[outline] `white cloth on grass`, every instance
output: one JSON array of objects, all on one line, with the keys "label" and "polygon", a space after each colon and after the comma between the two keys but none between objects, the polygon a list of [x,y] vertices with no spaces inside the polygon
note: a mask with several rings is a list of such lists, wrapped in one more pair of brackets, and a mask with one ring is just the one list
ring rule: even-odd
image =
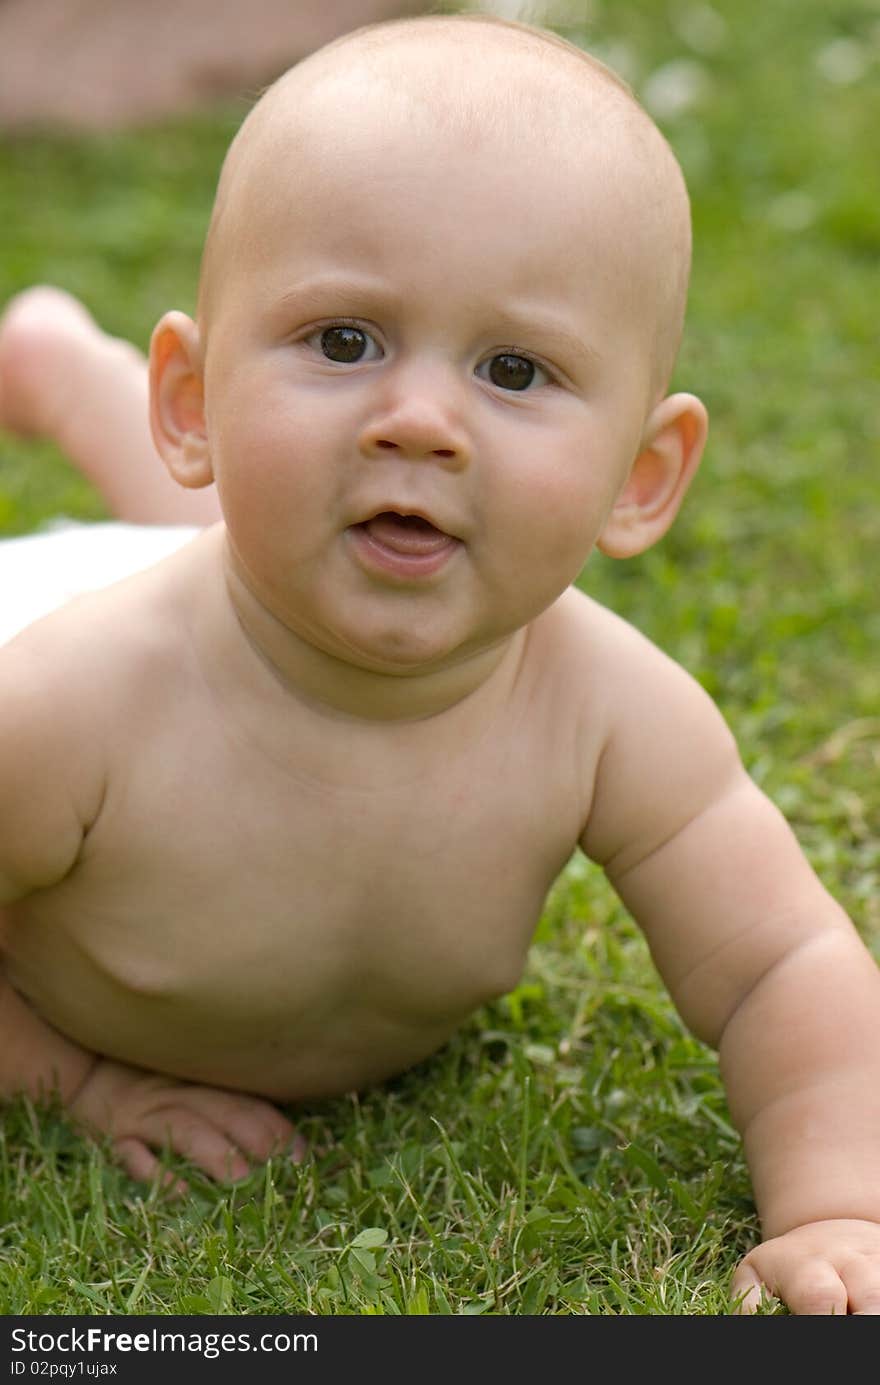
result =
[{"label": "white cloth on grass", "polygon": [[192,526],[138,525],[114,521],[85,523],[63,520],[33,534],[0,540],[0,645],[7,641],[27,625],[80,594],[103,587],[150,566],[190,541],[201,530]]}]

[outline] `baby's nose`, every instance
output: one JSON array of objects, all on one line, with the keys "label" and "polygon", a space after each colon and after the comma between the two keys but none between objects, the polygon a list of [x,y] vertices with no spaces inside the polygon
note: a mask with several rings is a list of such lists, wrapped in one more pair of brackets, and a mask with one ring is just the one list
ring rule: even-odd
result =
[{"label": "baby's nose", "polygon": [[369,457],[377,457],[395,453],[410,459],[434,459],[447,465],[462,466],[469,460],[469,447],[464,425],[442,399],[426,391],[401,395],[376,412],[363,429],[360,440],[362,454]]},{"label": "baby's nose", "polygon": [[401,439],[398,434],[400,440],[396,441],[392,438],[376,438],[372,445],[378,450],[416,452],[422,455],[431,455],[442,458],[455,458],[458,449],[450,447],[434,447],[429,444],[412,447],[408,442]]}]

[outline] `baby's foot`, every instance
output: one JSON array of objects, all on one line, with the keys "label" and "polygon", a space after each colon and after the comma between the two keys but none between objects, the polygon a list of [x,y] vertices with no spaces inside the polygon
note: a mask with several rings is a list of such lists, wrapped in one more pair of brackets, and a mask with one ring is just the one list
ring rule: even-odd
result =
[{"label": "baby's foot", "polygon": [[101,343],[103,334],[85,308],[70,294],[51,286],[38,286],[22,292],[10,301],[0,319],[0,428],[25,436],[52,436],[63,413],[72,401],[74,365],[82,360],[83,353]]}]

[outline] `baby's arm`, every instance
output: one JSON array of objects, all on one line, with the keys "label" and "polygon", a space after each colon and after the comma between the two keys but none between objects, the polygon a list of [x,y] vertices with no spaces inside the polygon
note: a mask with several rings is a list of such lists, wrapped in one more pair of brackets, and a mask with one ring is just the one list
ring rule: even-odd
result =
[{"label": "baby's arm", "polygon": [[731,736],[713,703],[685,673],[648,645],[627,655],[634,661],[617,694],[583,849],[603,864],[610,880],[646,934],[652,955],[686,1024],[718,1049],[732,1116],[742,1133],[765,1241],[741,1262],[732,1287],[753,1308],[764,1285],[797,1312],[880,1312],[880,972],[849,920],[816,878],[784,819],[744,772]]},{"label": "baby's arm", "polygon": [[[117,1062],[86,1050],[45,1022],[8,982],[0,957],[0,1100],[22,1093],[39,1102],[56,1095],[76,1123],[92,1133],[109,1135],[121,1163],[134,1178],[151,1179],[160,1169],[153,1150],[167,1148],[186,1157],[214,1178],[240,1178],[249,1172],[249,1158],[260,1160],[291,1144],[292,1126],[271,1104],[255,1097],[191,1084]],[[51,646],[35,628],[0,650],[0,947],[3,943],[3,909],[35,891],[51,888],[74,870],[87,834],[99,811],[106,787],[97,747],[99,718],[82,714],[81,700],[53,665]]]}]

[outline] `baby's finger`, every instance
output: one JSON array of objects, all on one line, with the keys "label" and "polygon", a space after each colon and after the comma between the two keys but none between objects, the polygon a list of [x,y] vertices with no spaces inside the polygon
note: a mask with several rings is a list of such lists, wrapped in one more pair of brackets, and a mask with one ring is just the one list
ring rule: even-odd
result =
[{"label": "baby's finger", "polygon": [[159,1161],[145,1143],[131,1136],[114,1142],[113,1147],[114,1154],[129,1177],[138,1182],[150,1183],[158,1178],[164,1188],[174,1196],[180,1196],[188,1191],[188,1184],[169,1170],[163,1170]]},{"label": "baby's finger", "polygon": [[771,1296],[753,1266],[746,1261],[742,1261],[734,1274],[731,1286],[731,1296],[736,1314],[753,1314],[759,1309],[765,1297]]},{"label": "baby's finger", "polygon": [[160,1166],[155,1156],[143,1142],[132,1137],[127,1137],[113,1142],[114,1153],[129,1177],[139,1182],[151,1182],[159,1172]]},{"label": "baby's finger", "polygon": [[816,1258],[800,1263],[779,1275],[778,1293],[793,1313],[800,1315],[846,1315],[848,1299],[846,1287],[834,1266],[827,1260]]},{"label": "baby's finger", "polygon": [[288,1119],[268,1101],[243,1094],[208,1088],[192,1088],[187,1091],[187,1104],[198,1110],[214,1125],[228,1135],[238,1148],[260,1163],[272,1156],[289,1150],[295,1161],[299,1163],[305,1152],[305,1142]]},{"label": "baby's finger", "polygon": [[217,1182],[234,1182],[248,1177],[251,1171],[250,1165],[237,1145],[223,1132],[199,1115],[186,1108],[169,1107],[145,1117],[140,1131],[144,1140],[154,1148],[169,1148],[174,1152],[183,1156]]},{"label": "baby's finger", "polygon": [[880,1258],[872,1256],[854,1257],[841,1266],[841,1274],[848,1293],[850,1313],[854,1315],[880,1315]]},{"label": "baby's finger", "polygon": [[267,1107],[255,1116],[251,1112],[234,1111],[222,1126],[244,1152],[259,1162],[264,1162],[271,1157],[286,1155],[295,1163],[302,1163],[308,1147],[306,1140],[282,1114]]}]

